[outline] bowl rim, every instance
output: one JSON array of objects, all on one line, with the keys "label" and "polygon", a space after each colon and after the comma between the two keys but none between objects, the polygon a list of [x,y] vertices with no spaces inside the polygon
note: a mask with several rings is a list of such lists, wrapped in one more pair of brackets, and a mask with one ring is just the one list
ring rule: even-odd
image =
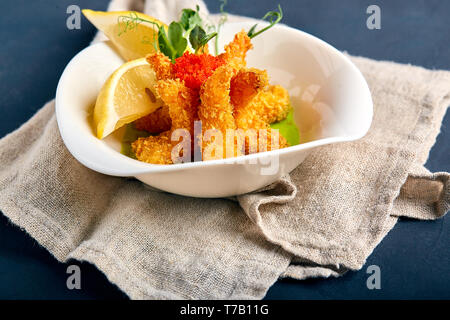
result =
[{"label": "bowl rim", "polygon": [[[361,72],[346,55],[326,42],[312,35],[300,30],[281,24],[273,27],[273,29],[282,29],[286,31],[297,33],[299,36],[304,37],[322,46],[340,58],[352,71],[359,79],[368,95],[367,113],[370,113],[370,120],[365,128],[356,134],[352,135],[343,135],[323,138],[277,150],[263,152],[230,158],[165,165],[153,164],[146,163],[129,157],[115,150],[112,150],[116,157],[122,163],[127,162],[127,168],[110,166],[109,168],[100,165],[90,157],[87,157],[80,153],[71,143],[70,132],[64,128],[64,116],[61,105],[62,95],[64,94],[63,85],[68,77],[70,77],[69,71],[71,66],[77,63],[80,58],[85,52],[101,46],[108,46],[107,42],[101,42],[90,45],[79,52],[71,59],[65,68],[59,80],[56,92],[55,107],[56,118],[61,136],[70,153],[80,162],[87,167],[95,171],[106,174],[116,176],[135,176],[153,172],[164,172],[185,170],[200,167],[212,167],[225,165],[246,163],[250,161],[268,157],[273,157],[310,149],[316,147],[338,142],[345,142],[357,140],[366,135],[371,125],[373,118],[373,103],[369,87],[364,77]],[[226,26],[241,26],[244,28],[254,25],[254,22],[228,22]]]}]

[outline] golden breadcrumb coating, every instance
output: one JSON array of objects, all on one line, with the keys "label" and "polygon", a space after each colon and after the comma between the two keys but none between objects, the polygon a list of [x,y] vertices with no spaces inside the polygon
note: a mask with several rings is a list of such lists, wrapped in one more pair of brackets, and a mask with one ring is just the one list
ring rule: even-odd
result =
[{"label": "golden breadcrumb coating", "polygon": [[226,129],[235,129],[235,121],[233,115],[233,108],[230,97],[230,86],[231,80],[236,74],[238,70],[232,62],[217,68],[214,72],[203,84],[200,91],[200,98],[201,102],[198,111],[199,118],[202,122],[203,129],[220,129],[224,134]]},{"label": "golden breadcrumb coating", "polygon": [[186,87],[183,82],[178,79],[173,80],[171,79],[158,81],[155,87],[158,94],[169,109],[169,113],[172,123],[171,130],[180,129],[187,129],[192,135],[194,122],[197,118],[197,110],[199,102],[198,94],[196,90]]},{"label": "golden breadcrumb coating", "polygon": [[151,136],[144,138],[140,138],[132,143],[132,148],[135,154],[137,159],[141,161],[153,164],[173,164],[171,157],[172,144],[170,140],[170,134],[168,131],[156,136]]},{"label": "golden breadcrumb coating", "polygon": [[155,72],[157,80],[160,80],[173,79],[174,77],[172,66],[172,64],[170,60],[167,56],[160,52],[155,52],[157,53],[150,54],[145,57],[147,61]]},{"label": "golden breadcrumb coating", "polygon": [[[145,138],[140,138],[133,143],[132,146],[138,160],[155,164],[173,164],[171,155],[173,147],[179,143],[179,141],[171,141],[170,137],[172,132],[177,129],[187,129],[192,136],[194,122],[197,118],[197,109],[199,102],[198,92],[185,86],[183,82],[178,79],[167,79],[158,81],[155,87],[157,93],[161,98],[165,104],[165,110],[161,110],[161,116],[159,119],[167,123],[167,117],[170,119],[171,125],[168,131],[163,132],[158,136],[152,136]],[[180,150],[178,156],[182,155],[182,150]]]},{"label": "golden breadcrumb coating", "polygon": [[[267,128],[266,131],[262,130],[258,130],[258,152],[261,152],[275,150],[283,148],[290,146],[289,145],[284,137],[278,131],[278,130],[270,128]],[[276,143],[276,138],[278,135],[278,145],[272,145],[272,138]],[[246,147],[246,151],[248,151],[247,146]]]},{"label": "golden breadcrumb coating", "polygon": [[280,85],[271,85],[268,91],[269,93],[268,95],[262,94],[261,101],[264,110],[262,114],[263,119],[269,124],[280,121],[286,118],[291,108],[288,91]]},{"label": "golden breadcrumb coating", "polygon": [[139,119],[134,122],[136,129],[141,130],[147,131],[154,134],[160,133],[169,130],[171,127],[172,122],[169,113],[169,108],[166,104],[152,113]]},{"label": "golden breadcrumb coating", "polygon": [[[290,109],[289,98],[287,90],[280,86],[270,86],[268,90],[261,90],[256,95],[249,103],[244,106],[237,105],[234,115],[237,127],[244,130],[253,129],[257,130],[257,141],[251,139],[247,137],[245,139],[245,154],[257,152],[269,151],[284,148],[289,146],[285,138],[279,133],[278,147],[272,147],[271,139],[274,131],[269,126],[269,124],[275,122],[283,120],[287,115]],[[261,136],[261,130],[268,130]]]},{"label": "golden breadcrumb coating", "polygon": [[[199,120],[201,120],[203,133],[207,130],[218,130],[222,136],[223,146],[220,146],[220,141],[204,141],[203,146],[203,159],[205,160],[221,158],[236,153],[231,150],[227,154],[226,149],[226,129],[236,129],[235,121],[233,114],[233,107],[231,103],[230,90],[231,79],[236,75],[239,69],[239,62],[236,58],[228,63],[217,68],[214,72],[203,84],[200,90],[200,98],[201,102],[198,111]],[[217,152],[210,152],[212,148],[216,148]],[[229,146],[229,148],[233,148],[234,144]],[[211,153],[216,155],[211,157]]]},{"label": "golden breadcrumb coating", "polygon": [[196,91],[187,87],[178,79],[175,80],[169,79],[158,81],[155,87],[158,94],[167,106],[171,121],[171,126],[170,130],[164,132],[157,136],[152,136],[145,138],[140,138],[132,144],[133,150],[140,161],[156,164],[173,164],[171,155],[173,146],[178,144],[178,141],[171,141],[170,137],[172,132],[177,129],[188,129],[192,135],[194,121],[197,116],[198,95]]},{"label": "golden breadcrumb coating", "polygon": [[[236,129],[236,141],[237,149],[240,150],[241,154],[249,154],[254,153],[274,150],[284,148],[289,146],[288,142],[281,134],[277,129],[273,129],[268,126],[266,128],[254,129],[251,128],[247,129]],[[274,139],[274,143],[276,143],[276,135],[278,135],[278,145],[272,145],[272,139]]]},{"label": "golden breadcrumb coating", "polygon": [[269,84],[268,76],[266,70],[261,70],[254,68],[247,69],[241,69],[236,76],[232,78],[230,88],[230,94],[231,102],[235,109],[236,110],[245,107],[256,95],[259,91],[267,89]]},{"label": "golden breadcrumb coating", "polygon": [[204,131],[203,138],[202,157],[203,161],[209,160],[229,158],[240,156],[245,154],[245,149],[240,135],[241,133],[235,129],[228,129],[224,132],[218,129],[211,129]]},{"label": "golden breadcrumb coating", "polygon": [[225,52],[218,56],[223,59],[227,63],[234,59],[238,59],[238,63],[241,68],[246,66],[246,62],[245,60],[247,51],[253,48],[253,46],[250,39],[244,29],[236,34],[232,42],[231,42],[225,46]]},{"label": "golden breadcrumb coating", "polygon": [[289,96],[287,90],[278,85],[270,86],[268,90],[261,91],[244,107],[240,108],[236,108],[234,116],[235,116],[237,127],[242,129],[253,128],[255,129],[266,128],[268,124],[283,120],[288,114],[290,109]]}]

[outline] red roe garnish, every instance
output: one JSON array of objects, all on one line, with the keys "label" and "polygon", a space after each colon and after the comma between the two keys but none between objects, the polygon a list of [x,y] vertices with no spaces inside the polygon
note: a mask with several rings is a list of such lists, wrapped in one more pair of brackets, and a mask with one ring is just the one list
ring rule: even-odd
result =
[{"label": "red roe garnish", "polygon": [[176,59],[173,68],[176,77],[184,81],[186,86],[193,89],[199,89],[203,82],[211,76],[215,69],[224,64],[224,59],[208,54],[193,54],[186,51],[182,56]]}]

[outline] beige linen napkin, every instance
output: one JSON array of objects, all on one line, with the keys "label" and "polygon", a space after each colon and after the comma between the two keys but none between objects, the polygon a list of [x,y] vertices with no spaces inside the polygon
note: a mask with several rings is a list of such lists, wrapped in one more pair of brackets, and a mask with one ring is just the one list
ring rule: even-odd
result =
[{"label": "beige linen napkin", "polygon": [[[245,299],[262,298],[270,286],[280,277],[306,278],[316,276],[337,276],[347,271],[360,269],[369,255],[401,216],[423,219],[435,219],[443,216],[450,207],[449,173],[429,173],[423,165],[439,131],[440,125],[450,101],[450,72],[426,70],[418,67],[351,57],[368,82],[373,96],[375,112],[373,124],[367,136],[358,141],[327,146],[317,149],[295,170],[266,191],[237,197],[236,201],[225,199],[195,199],[150,190],[137,180],[106,176],[89,170],[76,161],[66,149],[60,137],[55,118],[53,101],[48,103],[22,127],[0,140],[0,209],[14,223],[25,230],[61,262],[71,258],[92,262],[113,282],[132,298]],[[160,12],[173,12],[180,9],[174,1],[154,1],[146,4],[147,12],[155,16]],[[123,5],[129,5],[130,1],[119,1]]]}]

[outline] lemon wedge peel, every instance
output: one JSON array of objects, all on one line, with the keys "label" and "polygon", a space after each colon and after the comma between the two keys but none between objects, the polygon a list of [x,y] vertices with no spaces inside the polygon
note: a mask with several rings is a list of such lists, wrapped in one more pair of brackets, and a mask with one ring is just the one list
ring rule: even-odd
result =
[{"label": "lemon wedge peel", "polygon": [[85,16],[96,28],[104,33],[111,41],[121,56],[127,61],[133,60],[144,57],[148,54],[153,53],[158,46],[157,40],[158,36],[158,30],[157,26],[162,26],[167,30],[167,25],[153,17],[134,11],[113,11],[109,12],[99,11],[95,11],[88,9],[81,10]]},{"label": "lemon wedge peel", "polygon": [[[103,86],[97,98],[94,110],[93,118],[96,134],[99,139],[102,139],[111,133],[124,125],[155,111],[163,104],[161,100],[155,97],[154,86],[156,82],[156,75],[144,57],[142,58],[125,63],[114,72],[107,80]],[[146,89],[152,90],[153,95],[153,99],[146,93]]]}]

